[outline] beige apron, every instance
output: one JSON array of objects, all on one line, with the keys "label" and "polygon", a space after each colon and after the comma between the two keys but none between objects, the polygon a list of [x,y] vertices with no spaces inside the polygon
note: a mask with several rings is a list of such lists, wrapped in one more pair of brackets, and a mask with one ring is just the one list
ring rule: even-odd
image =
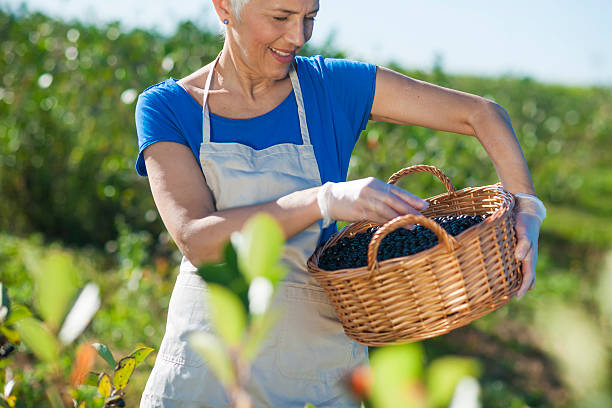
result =
[{"label": "beige apron", "polygon": [[[327,296],[306,270],[306,261],[317,245],[321,231],[320,221],[287,241],[283,260],[290,268],[289,274],[279,289],[277,304],[284,316],[278,324],[253,365],[248,390],[256,407],[301,408],[309,401],[319,408],[359,407],[361,405],[350,398],[342,383],[342,377],[357,365],[367,363],[367,349],[346,337]],[[207,100],[214,69],[211,69],[204,91],[203,112],[203,142],[200,149],[200,162],[208,185],[213,193],[217,210],[268,202],[293,192],[322,185],[313,147],[310,141],[300,83],[295,69],[292,65],[289,73],[298,108],[302,145],[283,143],[259,151],[239,143],[216,143],[210,141],[210,121]],[[204,296],[206,284],[195,272],[196,268],[184,257],[170,301],[166,330],[155,365],[147,383],[141,402],[141,408],[157,407],[176,408],[227,407],[228,403],[223,391],[213,374],[203,361],[187,346],[186,335],[193,331],[211,331]]]}]

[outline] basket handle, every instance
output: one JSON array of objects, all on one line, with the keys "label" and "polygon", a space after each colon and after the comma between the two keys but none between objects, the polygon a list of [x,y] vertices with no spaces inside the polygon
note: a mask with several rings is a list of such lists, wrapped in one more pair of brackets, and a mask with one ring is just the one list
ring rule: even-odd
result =
[{"label": "basket handle", "polygon": [[449,253],[460,245],[457,240],[443,229],[438,223],[427,217],[410,214],[399,216],[389,221],[379,228],[373,236],[368,247],[368,268],[371,272],[371,278],[374,271],[374,267],[378,268],[377,255],[379,247],[384,237],[398,228],[410,224],[419,224],[429,229],[436,234],[439,243],[443,243]]},{"label": "basket handle", "polygon": [[440,170],[434,166],[424,165],[415,165],[403,169],[393,174],[388,180],[388,184],[395,184],[401,178],[407,175],[420,172],[427,172],[431,173],[440,179],[445,186],[448,192],[455,193],[456,189],[448,177]]}]

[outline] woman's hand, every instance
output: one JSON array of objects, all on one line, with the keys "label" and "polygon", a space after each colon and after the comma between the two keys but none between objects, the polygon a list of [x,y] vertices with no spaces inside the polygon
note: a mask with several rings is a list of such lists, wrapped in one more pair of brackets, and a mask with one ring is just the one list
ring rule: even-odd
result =
[{"label": "woman's hand", "polygon": [[529,290],[535,286],[536,274],[535,274],[538,257],[538,240],[540,227],[542,222],[546,215],[546,211],[543,203],[534,196],[525,194],[516,194],[517,210],[515,220],[515,228],[518,240],[515,252],[515,257],[522,262],[523,282],[517,294],[517,299],[520,299]]},{"label": "woman's hand", "polygon": [[428,203],[415,195],[393,185],[388,184],[374,178],[370,177],[352,181],[336,183],[329,182],[322,186],[318,193],[318,202],[325,225],[334,220],[339,220],[351,222],[360,221],[370,221],[378,223],[384,223],[398,216],[408,214],[420,215],[419,211],[428,208]]}]

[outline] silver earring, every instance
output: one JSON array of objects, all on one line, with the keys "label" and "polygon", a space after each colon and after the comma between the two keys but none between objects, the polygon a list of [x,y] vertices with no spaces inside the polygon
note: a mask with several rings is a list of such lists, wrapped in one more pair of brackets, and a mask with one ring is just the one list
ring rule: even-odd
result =
[{"label": "silver earring", "polygon": [[223,24],[227,25],[229,22],[229,20],[228,19],[224,19],[223,22]]}]

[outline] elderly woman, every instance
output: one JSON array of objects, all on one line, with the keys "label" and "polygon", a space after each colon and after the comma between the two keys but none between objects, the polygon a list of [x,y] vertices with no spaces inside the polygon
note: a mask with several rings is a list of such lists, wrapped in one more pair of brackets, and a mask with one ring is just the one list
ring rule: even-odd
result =
[{"label": "elderly woman", "polygon": [[202,294],[206,285],[195,273],[198,264],[219,259],[223,244],[255,213],[266,212],[280,222],[287,240],[284,260],[291,269],[279,292],[279,305],[285,313],[253,365],[248,390],[256,407],[303,407],[306,401],[321,407],[358,407],[341,385],[342,376],[356,366],[368,362],[367,349],[346,337],[324,292],[306,272],[306,258],[336,230],[334,221],[369,220],[380,223],[407,213],[418,214],[427,204],[417,196],[373,178],[345,182],[351,151],[369,119],[403,124],[417,125],[476,137],[487,151],[506,190],[517,194],[520,209],[517,219],[518,246],[516,256],[522,260],[525,277],[519,297],[534,285],[538,233],[544,209],[534,192],[529,172],[508,116],[502,107],[483,98],[418,81],[381,67],[342,60],[296,57],[301,47],[311,38],[319,0],[212,0],[216,11],[225,28],[225,43],[217,59],[181,80],[169,79],[146,90],[139,96],[136,117],[140,148],[137,164],[139,174],[148,176],[154,200],[167,229],[184,255],[170,302],[166,330],[156,362],[142,398],[141,407],[224,407],[229,403],[209,367],[188,348],[185,335],[195,330],[210,330]]}]

